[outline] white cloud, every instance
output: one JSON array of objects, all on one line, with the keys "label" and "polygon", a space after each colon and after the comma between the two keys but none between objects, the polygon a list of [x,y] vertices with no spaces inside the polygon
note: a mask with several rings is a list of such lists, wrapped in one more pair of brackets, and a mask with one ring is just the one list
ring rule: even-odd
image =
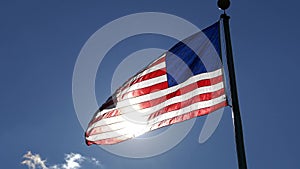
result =
[{"label": "white cloud", "polygon": [[48,169],[47,168],[45,164],[46,160],[42,160],[39,154],[35,154],[34,156],[31,152],[32,151],[28,151],[24,156],[23,154],[23,158],[25,158],[25,160],[20,163],[26,165],[31,169],[35,169],[36,167],[44,169]]},{"label": "white cloud", "polygon": [[83,157],[79,154],[69,153],[71,154],[67,154],[65,158],[66,163],[62,165],[62,168],[67,169],[77,169],[81,167],[80,164],[82,162],[85,160],[85,157]]},{"label": "white cloud", "polygon": [[95,165],[100,166],[103,164],[99,163],[101,162],[97,160],[97,159],[93,157],[89,159],[91,160],[91,162]]},{"label": "white cloud", "polygon": [[31,151],[29,151],[23,156],[24,160],[20,164],[27,165],[29,169],[73,169],[79,169],[82,167],[82,163],[87,162],[93,164],[93,165],[102,167],[102,164],[96,158],[92,157],[85,157],[80,154],[76,153],[74,153],[66,154],[64,159],[65,161],[65,163],[61,164],[57,164],[49,166],[46,165],[46,160],[42,160],[39,154],[32,154]]}]

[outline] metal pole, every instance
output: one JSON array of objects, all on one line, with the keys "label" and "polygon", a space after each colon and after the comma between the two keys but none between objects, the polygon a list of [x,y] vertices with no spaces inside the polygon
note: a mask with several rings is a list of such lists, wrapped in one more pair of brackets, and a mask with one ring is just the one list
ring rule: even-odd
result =
[{"label": "metal pole", "polygon": [[235,136],[236,146],[237,155],[238,159],[238,163],[239,169],[247,169],[246,157],[245,152],[243,136],[242,123],[240,113],[238,97],[236,83],[235,73],[234,66],[232,49],[231,42],[229,25],[229,21],[230,17],[224,12],[225,13],[220,16],[223,20],[224,33],[225,37],[226,47],[226,53],[229,77],[232,102],[232,109],[234,125]]}]

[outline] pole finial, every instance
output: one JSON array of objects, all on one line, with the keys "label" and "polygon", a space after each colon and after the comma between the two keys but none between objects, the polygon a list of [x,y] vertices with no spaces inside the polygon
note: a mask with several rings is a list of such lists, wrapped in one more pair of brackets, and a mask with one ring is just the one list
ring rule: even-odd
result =
[{"label": "pole finial", "polygon": [[229,8],[230,4],[230,0],[218,0],[217,4],[219,8],[225,11],[225,10]]}]

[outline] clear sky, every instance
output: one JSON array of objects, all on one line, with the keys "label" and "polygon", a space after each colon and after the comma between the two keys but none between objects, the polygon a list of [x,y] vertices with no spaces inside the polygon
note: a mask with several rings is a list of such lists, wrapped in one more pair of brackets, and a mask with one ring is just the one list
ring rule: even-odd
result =
[{"label": "clear sky", "polygon": [[[198,136],[206,117],[199,117],[194,127],[184,140],[170,151],[155,157],[140,159],[123,158],[110,153],[96,146],[86,146],[83,135],[84,131],[77,118],[72,99],[72,78],[75,63],[81,49],[90,36],[101,27],[113,20],[126,15],[139,12],[160,12],[169,13],[185,19],[202,29],[217,21],[221,13],[216,6],[216,1],[206,0],[174,1],[164,0],[139,1],[135,0],[87,1],[46,0],[8,1],[0,1],[0,110],[1,114],[0,123],[0,158],[1,168],[14,169],[28,167],[20,163],[24,160],[23,155],[30,151],[34,154],[39,154],[43,160],[47,159],[46,165],[50,168],[56,165],[62,167],[65,162],[64,158],[70,157],[70,153],[76,153],[81,155],[85,161],[81,163],[81,168],[129,169],[148,168],[205,169],[236,168],[237,164],[231,115],[229,108],[225,110],[223,117],[216,131],[210,139],[203,144],[198,144]],[[227,13],[231,16],[231,30],[238,88],[244,131],[248,168],[257,169],[300,169],[299,156],[300,147],[299,124],[300,113],[298,109],[300,92],[298,88],[300,84],[298,66],[300,61],[299,52],[300,37],[298,13],[300,2],[293,0],[280,1],[276,0],[271,2],[255,0],[242,1],[232,0],[232,4]],[[100,105],[109,96],[112,71],[132,50],[140,50],[147,47],[159,47],[167,49],[172,46],[171,42],[165,44],[156,42],[165,38],[146,36],[128,40],[130,50],[120,43],[110,54],[113,59],[108,59],[102,69],[107,68],[107,73],[97,75],[96,84],[96,94]]]}]

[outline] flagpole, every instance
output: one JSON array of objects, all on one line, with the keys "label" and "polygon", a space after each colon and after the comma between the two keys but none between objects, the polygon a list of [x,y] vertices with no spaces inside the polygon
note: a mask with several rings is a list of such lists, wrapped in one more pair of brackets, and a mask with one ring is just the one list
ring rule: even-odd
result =
[{"label": "flagpole", "polygon": [[230,1],[228,0],[218,0],[218,7],[224,10],[224,14],[220,15],[223,20],[223,25],[225,38],[226,48],[226,54],[229,77],[232,103],[232,110],[234,126],[235,135],[236,147],[238,162],[239,169],[247,169],[246,157],[244,145],[243,133],[242,124],[239,106],[238,96],[237,91],[235,74],[233,58],[233,54],[232,50],[230,34],[229,21],[230,17],[225,13],[225,11],[230,5]]}]

